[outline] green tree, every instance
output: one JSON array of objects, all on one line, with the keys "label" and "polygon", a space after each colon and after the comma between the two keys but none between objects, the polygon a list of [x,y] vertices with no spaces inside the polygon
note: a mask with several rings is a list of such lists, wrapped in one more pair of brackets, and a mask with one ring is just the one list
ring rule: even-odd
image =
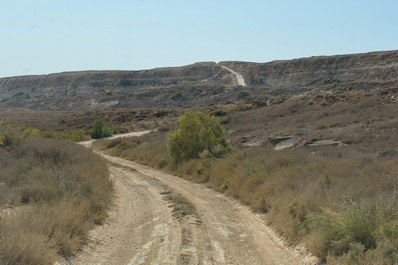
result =
[{"label": "green tree", "polygon": [[93,129],[90,130],[90,134],[92,138],[97,139],[98,139],[111,136],[111,133],[105,124],[102,120],[96,120],[93,125]]},{"label": "green tree", "polygon": [[178,163],[192,159],[198,158],[204,151],[208,151],[208,156],[218,158],[224,156],[231,150],[225,138],[224,131],[217,118],[198,112],[185,112],[185,114],[179,119],[178,128],[169,134],[168,144],[169,152],[175,163]]}]

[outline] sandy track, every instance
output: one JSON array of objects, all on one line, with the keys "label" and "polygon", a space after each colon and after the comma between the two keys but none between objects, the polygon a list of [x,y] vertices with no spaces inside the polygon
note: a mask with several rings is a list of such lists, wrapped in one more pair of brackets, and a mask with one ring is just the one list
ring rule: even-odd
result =
[{"label": "sandy track", "polygon": [[[208,188],[201,184],[196,184],[168,174],[119,158],[102,155],[112,164],[110,168],[111,176],[115,183],[116,197],[114,206],[110,212],[110,217],[105,225],[96,227],[91,233],[92,242],[86,247],[73,259],[60,264],[116,264],[120,265],[147,264],[258,264],[264,265],[271,264],[316,264],[316,259],[300,249],[294,249],[287,247],[274,231],[267,226],[261,216],[252,213],[247,207]],[[181,219],[173,217],[171,205],[164,197],[167,190],[179,193],[193,204],[197,213],[193,216],[187,216]]]},{"label": "sandy track", "polygon": [[[117,134],[110,137],[106,138],[107,140],[119,138],[130,137],[137,136],[135,137],[141,136],[145,134],[147,134],[151,132],[152,131],[147,130],[147,131],[132,132],[121,134]],[[79,144],[84,146],[87,147],[91,147],[93,142],[97,140],[95,139],[93,139],[91,140],[79,142]]]},{"label": "sandy track", "polygon": [[237,85],[243,86],[247,86],[242,75],[229,68],[225,66],[220,66],[223,68],[229,71],[230,72],[236,77]]},{"label": "sandy track", "polygon": [[110,171],[115,184],[117,195],[114,206],[109,214],[110,215],[106,224],[95,228],[91,233],[92,242],[84,250],[79,253],[77,257],[66,263],[68,264],[121,264],[177,264],[176,260],[181,239],[180,224],[171,216],[171,210],[163,199],[161,193],[165,188],[160,184],[153,180],[146,180],[141,174],[127,169],[111,166]]}]

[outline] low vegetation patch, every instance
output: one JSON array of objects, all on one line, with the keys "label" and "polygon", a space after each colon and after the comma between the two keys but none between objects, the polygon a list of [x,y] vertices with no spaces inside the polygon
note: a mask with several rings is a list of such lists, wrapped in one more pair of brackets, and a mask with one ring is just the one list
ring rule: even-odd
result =
[{"label": "low vegetation patch", "polygon": [[2,121],[4,122],[0,122],[0,146],[7,146],[16,143],[22,139],[25,139],[29,137],[48,138],[77,142],[81,141],[90,140],[91,138],[87,131],[81,130],[50,130],[40,129],[24,126],[18,126],[11,122]]},{"label": "low vegetation patch", "polygon": [[56,130],[42,129],[34,128],[26,126],[18,126],[14,123],[6,121],[0,121],[0,146],[10,145],[14,142],[30,137],[46,138],[50,138],[69,141],[76,142],[84,141],[92,139],[96,139],[105,138],[111,136],[114,132],[115,134],[122,133],[126,133],[129,131],[123,127],[116,127],[111,130],[102,120],[98,120],[93,123],[92,129],[87,130],[83,130],[79,129],[75,130],[71,130],[55,129]]},{"label": "low vegetation patch", "polygon": [[331,264],[398,264],[398,167],[395,159],[382,159],[361,155],[324,156],[313,154],[306,150],[287,150],[282,152],[274,151],[272,146],[238,149],[219,158],[202,154],[189,157],[176,164],[172,153],[167,146],[169,137],[174,135],[175,131],[170,134],[163,132],[156,132],[140,137],[126,138],[122,140],[107,140],[97,143],[96,148],[105,150],[112,155],[119,156],[161,169],[196,182],[204,182],[214,189],[233,197],[250,206],[253,210],[267,214],[268,220],[292,242],[304,241],[311,252]]},{"label": "low vegetation patch", "polygon": [[193,215],[197,212],[196,211],[195,207],[184,197],[181,194],[173,192],[168,192],[165,197],[166,200],[170,201],[173,207],[173,216],[179,220],[183,218],[188,215]]},{"label": "low vegetation patch", "polygon": [[0,264],[13,265],[19,264],[34,265],[53,264],[60,256],[67,257],[75,254],[88,239],[87,234],[94,224],[100,224],[106,216],[106,211],[111,201],[112,195],[112,185],[106,164],[101,158],[85,148],[75,144],[54,139],[28,137],[24,138],[14,138],[9,145],[0,147],[0,183],[1,187],[0,200],[0,208],[5,205],[12,206],[11,214],[0,217]]}]

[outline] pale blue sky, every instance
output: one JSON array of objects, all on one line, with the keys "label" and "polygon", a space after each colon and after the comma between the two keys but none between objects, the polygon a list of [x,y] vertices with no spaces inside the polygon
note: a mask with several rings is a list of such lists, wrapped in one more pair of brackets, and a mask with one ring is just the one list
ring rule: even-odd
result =
[{"label": "pale blue sky", "polygon": [[263,62],[279,59],[288,59],[318,55],[328,55],[398,49],[398,1],[389,0],[329,0],[265,1],[253,0],[203,0],[199,1],[179,0],[27,0],[0,0],[0,77],[31,74],[41,74],[64,71],[83,70],[135,70],[166,66],[179,66],[201,61],[237,60]]}]

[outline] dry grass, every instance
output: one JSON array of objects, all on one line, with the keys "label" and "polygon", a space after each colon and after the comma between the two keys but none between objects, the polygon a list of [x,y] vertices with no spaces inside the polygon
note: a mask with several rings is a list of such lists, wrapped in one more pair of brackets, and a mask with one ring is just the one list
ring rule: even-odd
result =
[{"label": "dry grass", "polygon": [[193,215],[197,212],[196,211],[195,207],[184,197],[181,194],[173,192],[167,192],[165,199],[171,202],[173,209],[173,216],[179,220],[183,218],[188,215]]},{"label": "dry grass", "polygon": [[102,159],[83,147],[74,144],[52,139],[27,138],[5,149],[0,148],[0,181],[5,192],[0,195],[0,205],[9,204],[16,208],[13,213],[0,219],[0,263],[9,265],[18,264],[32,265],[37,264],[52,264],[60,255],[65,257],[75,254],[88,239],[87,234],[94,224],[100,224],[106,216],[106,211],[111,201],[112,195],[112,185],[106,165]]},{"label": "dry grass", "polygon": [[287,101],[280,104],[243,111],[233,112],[224,117],[229,117],[229,122],[225,123],[226,131],[230,132],[230,140],[234,143],[239,142],[244,136],[251,138],[261,135],[294,135],[301,139],[311,140],[322,139],[338,140],[348,144],[352,150],[379,156],[397,157],[398,151],[398,128],[397,103],[378,95],[371,96],[348,96],[329,106],[309,105],[307,100],[297,100]]},{"label": "dry grass", "polygon": [[49,138],[71,141],[75,142],[88,140],[92,138],[88,135],[88,131],[78,130],[58,130],[41,129],[25,126],[16,125],[16,122],[2,121],[0,119],[0,146],[4,146],[2,139],[10,140],[10,143],[16,142],[22,139],[30,137]]},{"label": "dry grass", "polygon": [[[157,132],[139,138],[125,139],[119,143],[108,141],[99,143],[105,150],[108,145],[110,154],[121,156],[155,167],[164,169],[188,179],[199,182],[205,182],[214,189],[236,198],[260,212],[267,213],[269,221],[292,241],[304,241],[313,253],[333,264],[396,264],[398,260],[398,166],[395,159],[381,159],[366,155],[360,155],[344,149],[333,149],[323,155],[313,154],[306,150],[292,150],[281,152],[274,151],[271,146],[235,150],[233,154],[224,159],[212,160],[203,158],[187,161],[176,168],[172,167],[167,153],[165,133]],[[353,263],[357,259],[362,259],[362,263]]]},{"label": "dry grass", "polygon": [[148,135],[144,135],[140,137],[132,137],[119,139],[107,140],[106,139],[94,142],[94,148],[98,150],[106,150],[110,155],[123,157],[140,163],[146,165],[157,168],[164,168],[170,166],[169,162],[170,158],[167,152],[167,148],[165,140],[166,132],[159,132],[155,133],[152,133]]}]

